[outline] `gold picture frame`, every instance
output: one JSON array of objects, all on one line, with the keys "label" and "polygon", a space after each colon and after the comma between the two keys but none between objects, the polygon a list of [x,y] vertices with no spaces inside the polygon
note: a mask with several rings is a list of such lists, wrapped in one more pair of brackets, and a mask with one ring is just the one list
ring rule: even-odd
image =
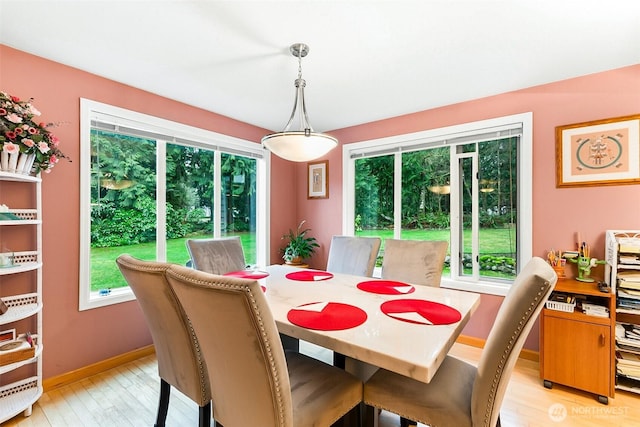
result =
[{"label": "gold picture frame", "polygon": [[633,184],[640,184],[640,114],[560,126],[556,127],[556,181],[557,187],[595,186]]},{"label": "gold picture frame", "polygon": [[328,160],[327,160],[308,163],[308,177],[307,181],[308,195],[307,199],[324,199],[329,198],[329,192],[328,181],[329,177]]}]

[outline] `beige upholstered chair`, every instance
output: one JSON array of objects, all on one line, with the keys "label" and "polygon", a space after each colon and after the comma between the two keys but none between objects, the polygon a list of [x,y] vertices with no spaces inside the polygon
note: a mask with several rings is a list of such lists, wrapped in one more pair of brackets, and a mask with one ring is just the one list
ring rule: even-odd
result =
[{"label": "beige upholstered chair", "polygon": [[161,379],[160,398],[155,427],[164,427],[167,414],[172,385],[199,405],[199,426],[211,426],[211,396],[207,368],[199,349],[199,345],[188,321],[164,274],[170,264],[144,261],[139,260],[125,254],[118,257],[116,261],[122,274],[134,293],[143,312],[151,333],[156,353],[159,375]]},{"label": "beige upholstered chair", "polygon": [[402,417],[433,426],[446,427],[460,427],[471,426],[494,427],[499,425],[499,412],[509,379],[520,352],[533,324],[553,289],[557,280],[555,272],[543,259],[535,257],[527,264],[517,277],[502,304],[487,340],[477,368],[451,356],[447,356],[430,383],[423,383],[382,369],[378,371],[364,384],[364,399],[366,404],[396,413]]},{"label": "beige upholstered chair", "polygon": [[185,242],[191,258],[193,268],[213,274],[224,274],[230,272],[243,270],[246,266],[241,240],[237,235],[232,237],[210,239],[190,239]]},{"label": "beige upholstered chair", "polygon": [[330,272],[347,274],[371,277],[375,266],[376,260],[381,243],[381,238],[375,237],[333,236],[329,250],[327,266],[326,270]]},{"label": "beige upholstered chair", "polygon": [[447,241],[429,241],[385,239],[381,278],[419,285],[439,287],[448,245]]},{"label": "beige upholstered chair", "polygon": [[223,426],[290,427],[329,426],[362,402],[362,382],[344,371],[296,352],[285,352],[280,341],[275,322],[265,297],[257,281],[214,275],[180,266],[171,266],[167,272],[167,278],[192,323],[210,372],[213,407],[216,418]]}]

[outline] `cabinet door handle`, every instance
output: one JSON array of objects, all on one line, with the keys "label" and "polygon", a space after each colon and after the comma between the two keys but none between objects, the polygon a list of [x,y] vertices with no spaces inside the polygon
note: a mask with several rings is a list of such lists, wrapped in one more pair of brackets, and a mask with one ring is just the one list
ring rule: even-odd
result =
[{"label": "cabinet door handle", "polygon": [[604,346],[605,344],[605,335],[606,334],[602,333],[600,335],[600,342],[601,346]]}]

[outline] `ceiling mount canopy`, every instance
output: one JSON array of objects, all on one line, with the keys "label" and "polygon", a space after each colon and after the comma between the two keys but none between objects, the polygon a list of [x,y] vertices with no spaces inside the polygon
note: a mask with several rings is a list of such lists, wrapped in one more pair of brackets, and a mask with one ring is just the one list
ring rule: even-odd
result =
[{"label": "ceiling mount canopy", "polygon": [[[296,93],[293,110],[288,122],[283,131],[267,135],[262,138],[262,144],[274,154],[287,160],[299,162],[309,161],[321,157],[337,146],[337,139],[329,135],[315,132],[309,122],[304,97],[304,89],[307,83],[302,77],[301,59],[309,53],[308,45],[301,43],[290,45],[290,51],[292,55],[298,58],[298,77],[295,81]],[[299,130],[290,130],[297,116],[299,120]]]}]

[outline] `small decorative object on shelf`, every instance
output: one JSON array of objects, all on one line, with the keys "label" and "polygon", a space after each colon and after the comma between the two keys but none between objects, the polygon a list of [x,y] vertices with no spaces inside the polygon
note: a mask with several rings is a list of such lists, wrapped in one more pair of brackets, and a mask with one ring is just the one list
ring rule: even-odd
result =
[{"label": "small decorative object on shelf", "polygon": [[565,257],[571,262],[577,264],[578,270],[578,275],[575,279],[582,282],[594,282],[593,278],[589,277],[591,273],[592,268],[599,264],[606,264],[606,261],[590,257],[591,247],[585,241],[581,241],[580,233],[577,233],[577,239],[576,243],[578,248],[577,256],[567,257],[568,252],[565,252]]},{"label": "small decorative object on shelf", "polygon": [[32,105],[32,99],[23,102],[17,97],[0,91],[0,171],[4,172],[28,175],[37,175],[40,171],[49,172],[60,159],[64,158],[69,159],[58,147],[59,139],[48,130],[55,124],[51,123],[35,122],[36,118],[42,114]]},{"label": "small decorative object on shelf", "polygon": [[552,249],[547,255],[548,261],[551,266],[554,270],[559,278],[565,278],[565,271],[566,259],[562,258],[560,251],[556,251]]},{"label": "small decorative object on shelf", "polygon": [[0,268],[4,268],[13,266],[14,262],[14,253],[12,252],[7,252],[3,253],[0,253]]}]

